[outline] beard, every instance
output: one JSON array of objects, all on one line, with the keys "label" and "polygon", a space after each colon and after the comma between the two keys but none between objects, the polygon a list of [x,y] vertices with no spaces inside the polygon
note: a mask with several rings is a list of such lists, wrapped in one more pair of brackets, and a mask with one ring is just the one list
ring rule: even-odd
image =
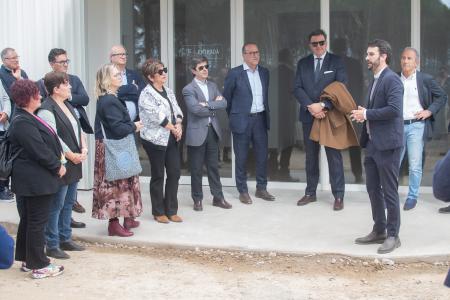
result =
[{"label": "beard", "polygon": [[371,62],[367,62],[367,66],[369,70],[373,71],[377,69],[378,69],[378,68],[380,64],[380,58],[376,59],[375,61]]}]

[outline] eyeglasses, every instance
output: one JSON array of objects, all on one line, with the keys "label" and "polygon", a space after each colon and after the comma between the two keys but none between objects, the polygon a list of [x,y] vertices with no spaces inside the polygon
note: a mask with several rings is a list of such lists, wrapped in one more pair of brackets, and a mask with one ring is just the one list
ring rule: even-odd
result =
[{"label": "eyeglasses", "polygon": [[246,55],[256,56],[259,55],[259,51],[255,51],[251,52],[245,52]]},{"label": "eyeglasses", "polygon": [[314,47],[318,47],[320,44],[320,46],[324,46],[325,44],[325,40],[321,40],[323,41],[311,42],[310,44]]},{"label": "eyeglasses", "polygon": [[54,63],[63,65],[67,64],[67,66],[70,62],[70,61],[68,58],[67,60],[61,61],[55,61]]},{"label": "eyeglasses", "polygon": [[8,57],[10,58],[6,57],[3,59],[12,60],[17,60],[21,57],[19,56],[16,56],[12,57]]},{"label": "eyeglasses", "polygon": [[128,55],[128,53],[117,53],[115,54],[111,54],[111,56],[123,56],[127,57]]},{"label": "eyeglasses", "polygon": [[165,73],[167,74],[168,70],[167,67],[164,67],[164,68],[157,71],[158,74],[162,76],[164,72]]},{"label": "eyeglasses", "polygon": [[203,65],[198,67],[198,71],[203,71],[203,69],[209,70],[207,69],[209,69],[209,65],[207,64],[205,65]]}]

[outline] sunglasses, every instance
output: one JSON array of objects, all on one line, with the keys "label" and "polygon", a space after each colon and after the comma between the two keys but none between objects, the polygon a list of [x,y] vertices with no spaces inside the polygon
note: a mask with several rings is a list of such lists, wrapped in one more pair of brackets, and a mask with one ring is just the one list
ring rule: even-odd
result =
[{"label": "sunglasses", "polygon": [[203,71],[204,69],[208,70],[209,69],[209,65],[207,64],[205,65],[203,65],[198,67],[198,71]]},{"label": "sunglasses", "polygon": [[165,73],[167,74],[168,70],[167,67],[164,67],[164,68],[157,71],[158,74],[162,76],[164,72]]},{"label": "sunglasses", "polygon": [[325,40],[321,40],[323,41],[313,42],[309,43],[314,47],[318,47],[320,44],[320,46],[324,46],[325,44]]}]

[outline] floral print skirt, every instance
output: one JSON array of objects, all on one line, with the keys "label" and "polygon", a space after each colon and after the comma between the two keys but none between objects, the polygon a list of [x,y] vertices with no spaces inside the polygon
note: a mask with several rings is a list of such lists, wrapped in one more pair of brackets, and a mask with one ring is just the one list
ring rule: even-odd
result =
[{"label": "floral print skirt", "polygon": [[102,140],[96,140],[95,145],[94,183],[93,192],[93,198],[92,217],[99,219],[107,219],[119,217],[139,217],[142,213],[142,203],[139,180],[139,176],[134,176],[129,178],[112,181],[107,181],[105,178],[105,147]]}]

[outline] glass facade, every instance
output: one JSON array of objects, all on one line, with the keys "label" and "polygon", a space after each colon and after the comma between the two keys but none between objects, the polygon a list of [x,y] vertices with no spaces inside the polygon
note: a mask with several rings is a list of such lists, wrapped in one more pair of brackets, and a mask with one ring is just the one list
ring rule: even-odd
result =
[{"label": "glass facade", "polygon": [[[445,89],[450,93],[450,83],[448,66],[450,61],[450,32],[444,28],[449,28],[450,8],[439,0],[424,0],[417,2],[406,0],[389,1],[329,0],[329,6],[320,7],[321,0],[298,0],[172,0],[168,1],[154,0],[121,0],[121,22],[122,40],[129,52],[129,66],[137,68],[147,57],[161,57],[161,40],[169,40],[168,45],[173,56],[169,58],[174,74],[169,74],[180,105],[184,108],[181,89],[193,79],[188,65],[193,55],[204,55],[209,59],[211,79],[222,89],[224,78],[230,68],[243,62],[240,55],[242,43],[250,41],[258,44],[261,55],[261,64],[270,70],[269,98],[271,111],[271,129],[269,133],[269,157],[268,172],[270,181],[287,182],[306,182],[302,130],[298,117],[298,104],[292,93],[296,64],[301,57],[309,54],[307,34],[325,23],[329,28],[329,50],[343,57],[349,78],[349,89],[357,103],[364,105],[367,87],[372,77],[365,64],[365,54],[368,42],[375,38],[383,38],[391,43],[394,55],[391,69],[400,71],[400,55],[403,48],[411,45],[412,41],[421,46],[421,70],[434,76]],[[435,118],[435,127],[433,140],[427,144],[424,173],[422,185],[430,186],[433,165],[449,148],[447,129],[450,112],[447,105]],[[363,152],[358,147],[343,152],[346,183],[364,183]],[[224,137],[220,153],[221,177],[233,178],[231,142],[227,116],[224,112],[220,117]],[[188,176],[186,150],[184,145],[180,150],[183,163],[183,174]],[[413,6],[420,2],[420,16],[412,17]],[[144,176],[149,176],[148,163],[144,153]],[[410,30],[420,20],[420,34]],[[250,157],[248,168],[251,179],[253,167]],[[401,184],[407,185],[408,176],[401,176]],[[326,13],[330,13],[328,20],[320,20]],[[167,32],[167,36],[161,36],[161,32]],[[232,58],[232,53],[237,53],[236,58]],[[361,130],[356,123],[357,131]]]}]

